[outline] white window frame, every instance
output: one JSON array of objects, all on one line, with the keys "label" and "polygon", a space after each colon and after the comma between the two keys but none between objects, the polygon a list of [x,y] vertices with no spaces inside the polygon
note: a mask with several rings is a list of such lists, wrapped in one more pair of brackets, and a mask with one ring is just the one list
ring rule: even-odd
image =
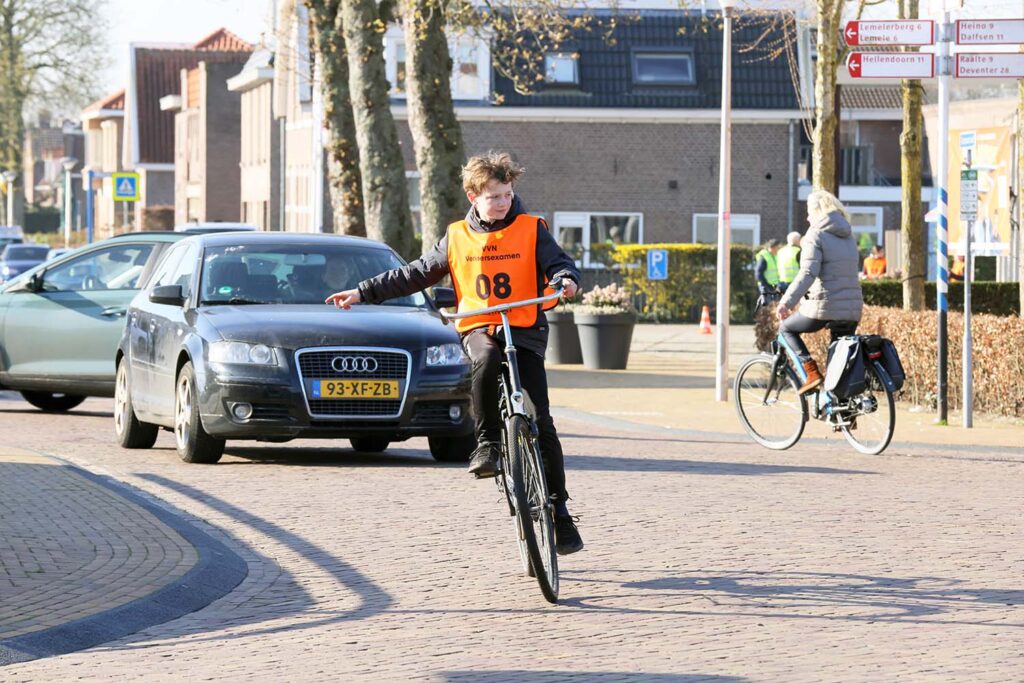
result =
[{"label": "white window frame", "polygon": [[846,205],[847,211],[851,213],[870,214],[874,216],[874,225],[870,226],[861,226],[851,225],[855,237],[858,239],[860,234],[867,233],[872,234],[875,238],[875,244],[884,247],[885,230],[884,229],[884,208],[875,206],[868,206]]},{"label": "white window frame", "polygon": [[[761,242],[761,218],[760,214],[731,214],[730,219],[730,227],[739,225],[738,226],[744,229],[753,229],[754,238],[753,245],[756,248]],[[696,213],[692,215],[692,229],[691,238],[693,243],[703,243],[707,244],[710,242],[699,242],[697,238],[697,223],[699,218],[712,218],[718,221],[718,214],[706,213]],[[749,225],[752,221],[753,225]]]},{"label": "white window frame", "polygon": [[644,244],[644,213],[635,211],[620,211],[560,212],[556,211],[550,227],[553,238],[560,244],[561,230],[567,227],[582,227],[583,258],[574,260],[578,268],[603,268],[607,265],[596,261],[591,261],[589,245],[593,242],[590,235],[591,227],[591,218],[597,216],[638,216],[638,236],[636,244]]},{"label": "white window frame", "polygon": [[[578,85],[580,81],[579,57],[577,53],[559,51],[545,53],[544,58],[544,73],[545,83],[552,86],[561,86]],[[568,80],[557,80],[552,77],[552,70],[548,60],[568,60],[572,66],[572,77]]]},{"label": "white window frame", "polygon": [[[450,84],[453,98],[459,101],[487,100],[491,90],[491,66],[489,41],[484,37],[467,34],[451,36],[448,41],[449,53],[453,62]],[[480,82],[479,92],[475,95],[457,97],[459,72],[458,73],[457,47],[459,42],[472,41],[477,47],[477,65]],[[407,100],[407,93],[396,90],[397,78],[397,66],[396,57],[399,46],[404,47],[404,33],[400,26],[393,24],[385,32],[384,43],[386,78],[391,86],[390,97],[397,100]]]}]

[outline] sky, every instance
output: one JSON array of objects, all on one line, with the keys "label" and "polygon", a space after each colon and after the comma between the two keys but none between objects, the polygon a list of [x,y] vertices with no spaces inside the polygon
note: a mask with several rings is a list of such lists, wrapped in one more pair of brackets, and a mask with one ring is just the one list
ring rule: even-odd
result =
[{"label": "sky", "polygon": [[104,12],[108,29],[108,43],[112,65],[106,72],[104,82],[104,96],[125,87],[127,81],[129,44],[133,42],[195,42],[218,28],[226,28],[249,42],[257,42],[266,28],[272,0],[107,0]]}]

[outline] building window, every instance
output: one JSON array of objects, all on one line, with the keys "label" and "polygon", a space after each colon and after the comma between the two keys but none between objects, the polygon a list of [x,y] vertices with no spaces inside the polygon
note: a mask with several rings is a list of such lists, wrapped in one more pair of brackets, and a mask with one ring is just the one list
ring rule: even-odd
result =
[{"label": "building window", "polygon": [[882,207],[846,206],[850,216],[850,223],[861,254],[865,256],[870,252],[872,245],[884,246],[883,211]]},{"label": "building window", "polygon": [[545,54],[544,70],[545,80],[548,84],[559,85],[575,85],[579,83],[578,59],[576,54],[568,53],[549,53]]},{"label": "building window", "polygon": [[[760,228],[760,216],[756,214],[732,214],[730,220],[730,241],[734,244],[745,244],[756,248],[761,243]],[[718,214],[693,214],[693,243],[717,244],[718,238]]]},{"label": "building window", "polygon": [[[490,61],[488,45],[478,37],[465,35],[449,40],[448,48],[453,64],[453,69],[450,75],[452,97],[457,100],[484,100],[490,93]],[[407,82],[407,67],[404,37],[401,27],[393,25],[388,30],[385,36],[385,50],[386,76],[391,85],[391,98],[402,99],[406,98]]]},{"label": "building window", "polygon": [[635,85],[676,86],[695,85],[694,58],[692,52],[652,51],[638,52],[632,54],[633,80]]},{"label": "building window", "polygon": [[571,256],[579,267],[594,268],[609,266],[607,255],[618,244],[643,244],[643,213],[631,213],[593,212],[585,213],[555,212],[554,217],[553,236],[565,252]]}]

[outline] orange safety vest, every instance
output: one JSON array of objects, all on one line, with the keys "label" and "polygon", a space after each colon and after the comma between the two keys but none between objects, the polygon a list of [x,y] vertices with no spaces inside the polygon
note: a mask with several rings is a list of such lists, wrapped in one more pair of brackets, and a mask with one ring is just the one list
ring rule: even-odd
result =
[{"label": "orange safety vest", "polygon": [[869,256],[864,260],[865,272],[869,275],[885,275],[887,268],[887,263],[885,257],[879,257]]},{"label": "orange safety vest", "polygon": [[[536,252],[538,217],[521,214],[505,229],[484,233],[473,231],[465,219],[447,226],[448,262],[458,302],[459,313],[535,298],[541,295]],[[462,334],[474,329],[501,323],[501,314],[494,313],[456,320],[456,329]],[[531,327],[537,322],[540,306],[511,309],[508,313],[510,326],[518,327]],[[549,308],[555,306],[556,301],[544,307]]]}]

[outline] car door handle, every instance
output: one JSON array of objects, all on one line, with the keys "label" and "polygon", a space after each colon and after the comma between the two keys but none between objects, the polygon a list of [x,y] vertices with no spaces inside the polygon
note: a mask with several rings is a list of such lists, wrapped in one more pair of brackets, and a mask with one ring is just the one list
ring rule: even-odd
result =
[{"label": "car door handle", "polygon": [[123,307],[109,307],[101,311],[101,315],[111,317],[123,317],[127,313],[127,309]]}]

